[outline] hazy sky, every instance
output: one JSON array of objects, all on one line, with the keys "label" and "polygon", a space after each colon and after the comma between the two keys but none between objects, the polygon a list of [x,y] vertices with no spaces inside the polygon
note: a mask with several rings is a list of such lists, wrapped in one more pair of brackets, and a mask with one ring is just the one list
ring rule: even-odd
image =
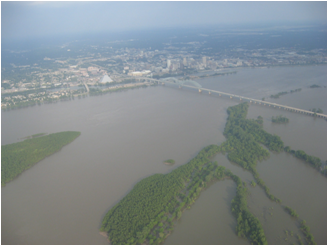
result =
[{"label": "hazy sky", "polygon": [[113,31],[145,28],[178,27],[197,25],[246,23],[255,22],[261,23],[271,21],[319,21],[323,23],[327,23],[327,2],[323,1],[319,2],[205,2],[124,2],[33,2],[9,2],[1,1],[1,29],[2,39],[17,38],[29,38],[35,36],[42,36],[71,33],[84,33],[92,31],[96,32],[101,31],[108,32]]}]

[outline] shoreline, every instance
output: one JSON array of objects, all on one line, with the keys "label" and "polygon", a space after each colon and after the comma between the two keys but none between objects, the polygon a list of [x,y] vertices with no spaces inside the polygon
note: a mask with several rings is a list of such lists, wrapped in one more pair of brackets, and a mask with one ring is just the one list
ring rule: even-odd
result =
[{"label": "shoreline", "polygon": [[110,240],[108,238],[108,233],[104,231],[100,231],[99,234],[102,236],[106,237],[107,240],[110,244]]}]

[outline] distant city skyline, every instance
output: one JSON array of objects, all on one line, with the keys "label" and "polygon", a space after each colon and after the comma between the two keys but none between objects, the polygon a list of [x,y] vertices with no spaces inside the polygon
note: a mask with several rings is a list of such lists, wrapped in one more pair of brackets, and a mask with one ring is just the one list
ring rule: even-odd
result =
[{"label": "distant city skyline", "polygon": [[316,22],[324,24],[327,23],[327,1],[313,2],[314,1],[306,2],[21,2],[3,1],[1,4],[1,29],[2,39],[28,39],[34,37],[68,34],[80,34],[92,32],[105,32],[126,31],[139,29],[158,28],[186,27],[193,26],[239,24],[246,24],[272,22],[286,23],[291,22]]}]

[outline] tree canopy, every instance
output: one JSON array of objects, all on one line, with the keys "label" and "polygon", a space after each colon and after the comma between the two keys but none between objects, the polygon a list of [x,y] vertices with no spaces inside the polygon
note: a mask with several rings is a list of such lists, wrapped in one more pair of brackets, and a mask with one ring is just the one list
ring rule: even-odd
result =
[{"label": "tree canopy", "polygon": [[80,132],[67,131],[65,132],[61,132],[39,137],[34,136],[34,138],[25,140],[21,142],[5,145],[1,146],[1,182],[2,186],[17,177],[18,175],[46,157],[58,151],[65,145],[71,142],[81,134]]}]

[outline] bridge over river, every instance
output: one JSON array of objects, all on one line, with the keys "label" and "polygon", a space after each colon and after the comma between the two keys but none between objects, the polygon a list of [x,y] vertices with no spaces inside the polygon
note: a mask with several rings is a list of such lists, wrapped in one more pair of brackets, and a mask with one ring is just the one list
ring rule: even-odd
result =
[{"label": "bridge over river", "polygon": [[[327,120],[327,115],[318,113],[315,113],[311,111],[306,110],[288,106],[260,100],[246,97],[238,95],[227,93],[215,90],[210,89],[202,88],[202,86],[195,81],[189,80],[179,80],[175,78],[167,78],[158,80],[156,79],[141,77],[139,77],[138,80],[145,80],[151,82],[155,82],[162,85],[166,85],[178,86],[179,90],[180,89],[184,88],[182,87],[198,90],[199,93],[206,92],[210,95],[213,94],[213,95],[224,96],[228,97],[231,99],[236,99],[241,101],[245,101],[263,106],[265,106],[288,111],[299,113],[306,115],[315,116],[321,118],[323,118]],[[185,83],[190,83],[194,85],[188,85]]]}]

